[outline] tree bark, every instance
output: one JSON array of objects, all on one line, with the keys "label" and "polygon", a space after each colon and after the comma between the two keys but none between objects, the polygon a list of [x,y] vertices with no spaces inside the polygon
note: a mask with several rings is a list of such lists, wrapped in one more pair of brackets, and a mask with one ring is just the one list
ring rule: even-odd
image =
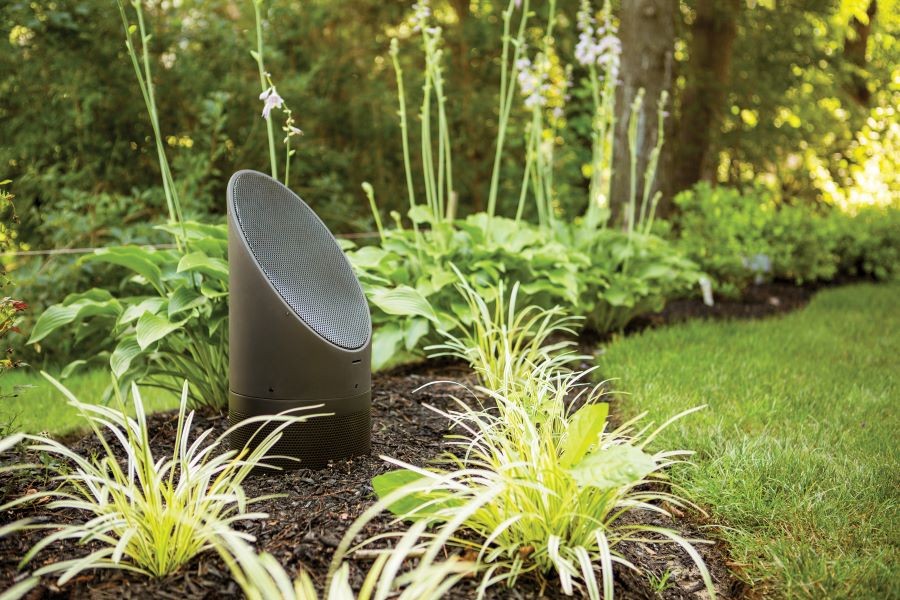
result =
[{"label": "tree bark", "polygon": [[846,38],[843,51],[845,57],[853,69],[847,88],[848,92],[855,101],[862,106],[868,106],[871,96],[863,72],[867,63],[866,55],[868,39],[871,32],[873,23],[877,13],[877,0],[871,0],[866,12],[868,18],[867,22],[863,22],[854,16],[851,21],[850,26],[853,35]]},{"label": "tree bark", "polygon": [[689,188],[704,177],[711,178],[715,171],[715,153],[711,147],[712,133],[718,127],[729,83],[734,43],[737,35],[737,21],[741,8],[741,0],[697,0],[695,19],[690,28],[691,36],[688,48],[689,60],[685,70],[686,83],[680,99],[680,117],[677,124],[674,142],[668,148],[671,158],[671,170],[666,179],[665,188],[669,197],[682,190]]},{"label": "tree bark", "polygon": [[[658,103],[663,92],[670,92],[672,88],[674,57],[675,23],[679,3],[671,0],[631,0],[623,3],[619,30],[622,46],[620,85],[617,90],[615,136],[610,204],[614,222],[622,222],[631,194],[631,163],[628,140],[628,123],[632,102],[640,89],[644,89],[644,100],[638,118],[637,150],[635,173],[637,212],[644,193],[644,175],[650,155],[657,142],[658,133],[657,120]],[[660,185],[657,177],[649,194],[651,198]]]}]

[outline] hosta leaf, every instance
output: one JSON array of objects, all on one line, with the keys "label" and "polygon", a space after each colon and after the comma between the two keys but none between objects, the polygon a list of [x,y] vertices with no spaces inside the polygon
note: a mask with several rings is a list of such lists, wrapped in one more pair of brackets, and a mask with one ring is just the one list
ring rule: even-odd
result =
[{"label": "hosta leaf", "polygon": [[36,322],[29,340],[29,344],[38,342],[57,329],[64,326],[88,317],[101,316],[115,318],[122,312],[121,304],[105,290],[91,290],[81,294],[73,294],[67,297],[62,304],[53,305],[43,312]]},{"label": "hosta leaf", "polygon": [[367,246],[348,254],[349,260],[356,269],[367,270],[376,270],[381,261],[389,254],[377,246]]},{"label": "hosta leaf", "polygon": [[136,304],[129,304],[118,320],[119,325],[125,325],[140,318],[145,312],[156,313],[160,312],[166,304],[167,300],[161,297],[150,297],[142,300]]},{"label": "hosta leaf", "polygon": [[402,285],[394,288],[371,288],[369,300],[377,307],[388,314],[406,316],[419,316],[427,318],[433,322],[437,322],[437,317],[431,305],[425,297],[417,291],[409,286]]},{"label": "hosta leaf", "polygon": [[162,280],[162,273],[158,264],[160,257],[155,250],[136,246],[122,246],[96,250],[93,255],[89,255],[82,260],[86,262],[103,262],[126,267],[142,277],[154,287],[159,292],[163,291]]},{"label": "hosta leaf", "polygon": [[136,340],[141,349],[144,350],[152,344],[182,327],[186,320],[174,322],[165,317],[153,314],[148,312],[141,316],[137,323],[136,330]]},{"label": "hosta leaf", "polygon": [[424,223],[430,223],[434,221],[433,215],[429,209],[423,205],[419,204],[411,208],[407,213],[410,219],[415,223],[421,224]]},{"label": "hosta leaf", "polygon": [[[430,516],[442,509],[458,505],[459,501],[453,501],[449,498],[434,503],[424,508],[420,508],[426,503],[448,495],[445,491],[436,491],[432,492],[411,492],[389,506],[389,511],[398,516],[407,516],[415,510],[415,516]],[[407,469],[398,469],[376,476],[372,481],[373,488],[377,496],[381,499],[406,486],[423,480],[423,476]]]},{"label": "hosta leaf", "polygon": [[228,263],[223,259],[211,257],[201,251],[196,251],[182,257],[178,264],[177,270],[179,273],[195,271],[214,278],[224,279],[228,279]]},{"label": "hosta leaf", "polygon": [[171,317],[180,313],[208,303],[209,301],[206,297],[192,287],[185,285],[177,289],[172,295],[169,300],[168,309],[168,316]]},{"label": "hosta leaf", "polygon": [[622,444],[592,452],[568,470],[580,487],[594,487],[602,489],[607,489],[632,485],[642,480],[657,467],[653,457],[633,445]]},{"label": "hosta leaf", "polygon": [[414,318],[407,325],[404,336],[404,343],[406,351],[413,351],[421,338],[425,336],[429,331],[429,321],[421,318]]},{"label": "hosta leaf", "polygon": [[592,445],[598,441],[606,423],[609,405],[606,403],[586,404],[573,415],[562,448],[560,459],[561,464],[567,468],[581,461],[587,453]]},{"label": "hosta leaf", "polygon": [[372,351],[372,369],[377,370],[385,365],[396,355],[404,337],[404,333],[398,326],[388,325],[376,329],[373,334]]},{"label": "hosta leaf", "polygon": [[142,351],[134,336],[128,336],[120,341],[110,356],[110,366],[113,373],[117,379],[121,379],[125,373],[129,370],[132,360],[139,355]]},{"label": "hosta leaf", "polygon": [[63,380],[71,376],[75,372],[82,367],[87,364],[88,361],[83,359],[79,359],[73,361],[64,367],[62,371],[61,371],[58,379]]},{"label": "hosta leaf", "polygon": [[208,280],[204,280],[201,285],[200,290],[202,295],[210,299],[217,299],[228,295],[227,284],[224,291]]}]

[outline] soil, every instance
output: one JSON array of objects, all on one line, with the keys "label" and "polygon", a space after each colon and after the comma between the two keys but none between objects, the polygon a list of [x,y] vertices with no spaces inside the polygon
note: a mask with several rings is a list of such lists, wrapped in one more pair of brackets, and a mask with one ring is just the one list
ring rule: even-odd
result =
[{"label": "soil", "polygon": [[[445,362],[405,367],[373,377],[373,453],[316,470],[304,469],[272,475],[258,475],[244,482],[248,497],[275,494],[283,495],[256,505],[256,509],[269,514],[266,520],[244,522],[239,527],[257,537],[257,549],[271,553],[292,575],[304,568],[321,587],[332,555],[348,526],[374,501],[371,478],[392,468],[378,456],[388,456],[422,466],[447,448],[443,438],[448,423],[425,405],[446,408],[463,389],[447,382],[420,388],[435,381],[454,381],[470,387],[475,383],[467,366]],[[120,570],[88,570],[60,588],[47,576],[27,598],[156,598],[160,600],[194,598],[241,598],[241,594],[220,557],[208,552],[196,558],[177,574],[158,581]],[[686,554],[671,543],[639,547],[624,545],[619,548],[639,568],[660,578],[670,574],[662,592],[654,588],[646,576],[617,566],[615,574],[615,596],[620,599],[702,599],[708,597],[698,571]],[[660,313],[640,320],[629,327],[630,332],[694,318],[759,318],[794,310],[806,304],[815,290],[777,283],[753,287],[742,300],[724,300],[709,308],[697,300],[674,300]],[[718,542],[696,545],[712,575],[718,597],[726,599],[745,597],[749,589],[729,568],[727,548]],[[0,591],[24,577],[17,569],[18,560],[44,535],[38,530],[0,538]],[[673,528],[691,539],[710,538],[710,530],[702,515],[678,513],[677,520],[641,511],[625,515],[628,520]],[[543,590],[537,580],[521,578],[514,588],[495,586],[488,591],[487,598],[565,598],[552,581]],[[7,500],[51,485],[39,472],[0,475],[0,498]],[[177,415],[169,411],[149,417],[155,455],[167,454],[174,438]],[[60,514],[39,504],[0,513],[0,525],[26,516],[44,522],[81,518],[76,512]],[[91,548],[67,540],[42,551],[29,568],[86,555]],[[195,431],[211,428],[217,433],[226,428],[226,419],[216,415],[196,415]],[[362,538],[394,529],[387,514],[366,526]],[[475,598],[475,581],[464,581],[446,596],[452,599]],[[357,588],[370,564],[364,559],[350,560],[352,581]],[[95,439],[88,437],[70,441],[83,456],[99,449]],[[14,451],[2,457],[4,463],[35,461]],[[596,340],[583,340],[585,347],[596,347]]]},{"label": "soil", "polygon": [[646,328],[672,324],[695,319],[721,320],[726,319],[757,319],[770,317],[798,310],[806,305],[821,286],[800,286],[786,282],[774,282],[750,286],[739,298],[715,298],[714,306],[707,306],[698,298],[677,299],[669,302],[661,312],[637,318],[626,329],[626,333],[632,333]]}]

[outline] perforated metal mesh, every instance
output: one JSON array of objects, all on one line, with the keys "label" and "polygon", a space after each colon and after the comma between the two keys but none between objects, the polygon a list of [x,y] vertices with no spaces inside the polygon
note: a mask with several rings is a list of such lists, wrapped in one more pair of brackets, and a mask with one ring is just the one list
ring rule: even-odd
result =
[{"label": "perforated metal mesh", "polygon": [[[293,424],[285,428],[280,439],[269,452],[269,456],[286,456],[292,459],[269,458],[263,462],[286,469],[307,468],[317,468],[323,466],[330,460],[339,460],[367,454],[371,451],[371,409],[367,409],[344,416],[329,415],[316,417],[304,423]],[[230,434],[229,443],[232,449],[239,450],[245,447],[253,436],[255,443],[265,437],[276,426],[267,424],[253,423],[242,427],[238,427]],[[235,411],[229,411],[229,425],[234,426],[246,419],[248,415]]]},{"label": "perforated metal mesh", "polygon": [[348,261],[325,225],[299,197],[276,181],[260,173],[242,172],[234,179],[232,193],[232,211],[256,260],[283,299],[305,323],[320,335],[334,344],[347,349],[358,349],[367,342],[370,329],[369,311],[364,295]]}]

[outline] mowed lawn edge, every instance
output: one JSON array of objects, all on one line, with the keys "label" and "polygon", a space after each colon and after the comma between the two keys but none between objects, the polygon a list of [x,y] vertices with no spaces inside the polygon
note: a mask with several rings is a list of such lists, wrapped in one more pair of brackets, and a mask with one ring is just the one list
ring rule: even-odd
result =
[{"label": "mowed lawn edge", "polygon": [[694,466],[678,467],[671,479],[710,514],[710,535],[728,541],[736,570],[761,591],[779,597],[848,598],[900,598],[900,523],[900,453],[898,449],[898,375],[900,368],[900,284],[863,284],[822,291],[804,310],[763,321],[691,322],[614,340],[598,359],[603,377],[613,378],[612,387],[623,392],[617,403],[623,418],[645,411],[658,422],[700,404],[708,407],[676,423],[663,434],[657,445],[695,450]]}]

